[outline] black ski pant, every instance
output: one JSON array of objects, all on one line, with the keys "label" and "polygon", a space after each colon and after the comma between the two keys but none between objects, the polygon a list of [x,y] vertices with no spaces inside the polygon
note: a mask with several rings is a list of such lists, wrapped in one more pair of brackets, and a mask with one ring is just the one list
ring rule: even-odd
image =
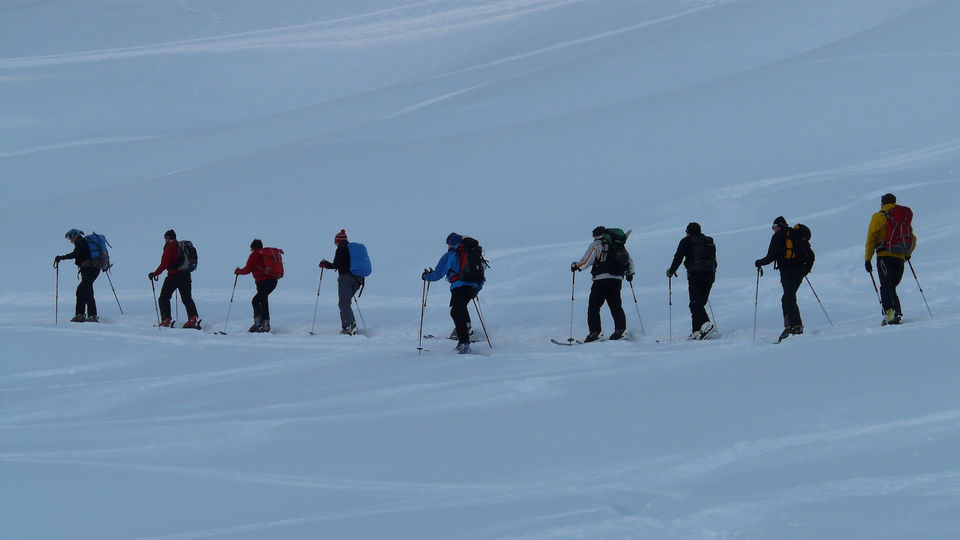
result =
[{"label": "black ski pant", "polygon": [[86,313],[87,316],[92,317],[97,316],[97,309],[94,294],[93,284],[101,272],[100,268],[86,267],[80,267],[79,272],[81,281],[76,290],[76,302],[75,315],[82,315]]},{"label": "black ski pant", "polygon": [[797,302],[797,293],[803,281],[804,275],[802,269],[798,267],[780,267],[780,279],[783,290],[783,295],[781,300],[783,313],[784,327],[797,326],[802,326],[803,324]]},{"label": "black ski pant", "polygon": [[167,274],[164,280],[159,298],[159,309],[162,318],[171,318],[171,299],[175,290],[179,292],[180,298],[186,309],[188,317],[193,317],[198,315],[194,301],[192,299],[192,280],[191,273],[187,272],[183,272],[175,274]]},{"label": "black ski pant", "polygon": [[253,312],[255,319],[259,317],[264,320],[270,320],[268,296],[276,287],[279,280],[270,278],[256,282],[256,286],[257,292],[252,299]]},{"label": "black ski pant", "polygon": [[602,331],[600,310],[604,302],[607,303],[614,321],[615,330],[626,330],[626,317],[622,305],[621,294],[622,280],[613,278],[593,280],[588,302],[587,320],[589,332],[593,333]]},{"label": "black ski pant", "polygon": [[341,273],[338,278],[338,306],[340,314],[342,328],[347,328],[350,324],[355,324],[356,320],[352,308],[352,299],[361,286],[361,280],[352,274],[348,273]]},{"label": "black ski pant", "polygon": [[459,343],[470,343],[469,332],[470,317],[468,310],[468,305],[470,301],[477,296],[478,291],[475,287],[465,286],[462,286],[451,289],[450,310],[450,314],[455,326]]},{"label": "black ski pant", "polygon": [[708,301],[710,292],[715,279],[715,272],[689,271],[687,272],[689,299],[689,308],[691,313],[692,323],[692,331],[699,331],[703,324],[710,320],[705,307]]},{"label": "black ski pant", "polygon": [[883,257],[877,256],[877,268],[880,285],[880,290],[881,300],[884,312],[889,309],[894,309],[897,316],[902,316],[901,305],[896,290],[902,279],[905,269],[905,260],[895,257],[885,256]]}]

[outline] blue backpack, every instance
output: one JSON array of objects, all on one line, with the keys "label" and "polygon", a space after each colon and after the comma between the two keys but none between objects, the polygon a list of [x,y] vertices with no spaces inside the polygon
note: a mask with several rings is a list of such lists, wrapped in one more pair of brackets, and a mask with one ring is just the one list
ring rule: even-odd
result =
[{"label": "blue backpack", "polygon": [[366,277],[370,275],[372,271],[371,262],[364,244],[353,242],[348,242],[348,247],[350,258],[350,273],[358,277]]},{"label": "blue backpack", "polygon": [[107,247],[109,245],[104,235],[93,232],[85,238],[89,247],[90,255],[89,266],[105,271],[110,269],[111,265]]}]

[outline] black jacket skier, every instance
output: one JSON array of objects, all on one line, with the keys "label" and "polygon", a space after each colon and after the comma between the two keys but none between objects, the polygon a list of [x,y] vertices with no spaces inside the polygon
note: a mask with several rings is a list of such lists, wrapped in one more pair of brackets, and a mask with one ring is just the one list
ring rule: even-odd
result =
[{"label": "black jacket skier", "polygon": [[772,228],[774,232],[771,239],[766,256],[755,261],[755,267],[762,273],[761,267],[772,262],[776,262],[775,266],[780,272],[780,279],[783,290],[783,294],[781,299],[784,325],[780,340],[791,334],[803,334],[803,324],[797,302],[797,292],[803,281],[805,270],[803,266],[793,261],[787,260],[787,231],[789,227],[783,216],[778,216],[774,221]]},{"label": "black jacket skier", "polygon": [[714,325],[709,319],[705,307],[709,299],[710,292],[715,279],[717,265],[715,245],[712,238],[701,233],[701,227],[697,222],[690,222],[686,228],[686,236],[680,240],[671,265],[666,272],[668,278],[674,277],[678,268],[682,262],[687,271],[689,301],[692,323],[692,331],[688,339],[703,339],[714,329]]},{"label": "black jacket skier", "polygon": [[91,265],[91,255],[89,245],[84,236],[83,232],[77,229],[71,229],[64,236],[73,244],[74,248],[72,252],[56,256],[54,260],[54,267],[58,268],[60,260],[73,259],[77,267],[81,281],[76,290],[76,300],[75,315],[70,322],[99,322],[93,287],[94,282],[102,270]]}]

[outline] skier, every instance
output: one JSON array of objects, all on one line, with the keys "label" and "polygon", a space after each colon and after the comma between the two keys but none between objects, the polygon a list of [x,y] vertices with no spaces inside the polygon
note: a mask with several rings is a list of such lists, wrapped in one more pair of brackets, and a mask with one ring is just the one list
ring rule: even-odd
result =
[{"label": "skier", "polygon": [[252,273],[255,280],[257,292],[252,299],[254,322],[247,332],[271,332],[268,296],[277,287],[278,279],[267,274],[268,264],[264,261],[263,244],[260,239],[254,239],[250,245],[251,252],[244,268],[237,267],[234,272],[237,275],[244,275]]},{"label": "skier", "polygon": [[596,341],[602,336],[600,310],[604,302],[607,303],[614,321],[614,331],[608,339],[615,340],[623,338],[626,328],[626,317],[623,309],[621,296],[622,282],[625,276],[628,282],[632,282],[635,270],[634,264],[623,244],[627,237],[613,238],[607,228],[599,226],[592,230],[593,240],[580,261],[571,262],[570,268],[572,272],[581,271],[587,267],[592,267],[593,282],[588,302],[587,320],[589,333],[584,340],[585,343]]},{"label": "skier", "polygon": [[70,322],[99,322],[94,294],[93,284],[102,271],[91,264],[90,248],[83,232],[77,229],[70,229],[64,236],[73,244],[74,248],[71,253],[56,256],[54,260],[54,267],[58,268],[60,260],[73,259],[78,269],[78,274],[81,280],[76,290],[76,300],[75,315]]},{"label": "skier", "polygon": [[435,268],[429,268],[424,270],[421,276],[423,280],[433,282],[445,277],[450,283],[451,296],[450,301],[450,314],[455,326],[458,341],[457,351],[462,354],[470,352],[470,328],[471,322],[467,307],[471,299],[476,298],[483,285],[483,281],[469,281],[460,279],[461,267],[460,253],[458,249],[464,237],[456,233],[450,233],[446,239],[448,250],[439,260]]},{"label": "skier", "polygon": [[192,281],[191,272],[179,269],[178,264],[180,260],[180,250],[175,231],[171,229],[164,233],[165,243],[160,264],[153,272],[148,273],[149,279],[157,281],[160,274],[166,269],[167,275],[164,280],[159,298],[159,308],[161,315],[161,321],[160,326],[169,327],[173,324],[171,317],[171,306],[170,302],[175,290],[179,291],[180,297],[187,311],[188,319],[182,328],[196,328],[198,323],[198,313],[192,297]]},{"label": "skier", "polygon": [[341,334],[350,335],[355,335],[358,330],[351,303],[354,296],[364,283],[364,278],[351,274],[351,259],[348,239],[344,228],[334,237],[336,248],[334,259],[332,263],[324,259],[319,263],[319,267],[326,269],[335,269],[338,273],[338,304],[341,322]]},{"label": "skier", "polygon": [[803,324],[797,302],[797,292],[802,284],[806,271],[796,258],[790,258],[787,252],[787,247],[789,226],[783,216],[779,216],[774,220],[772,228],[774,232],[771,239],[766,256],[755,261],[755,266],[758,270],[765,265],[775,261],[775,268],[779,269],[783,294],[781,299],[784,324],[784,329],[779,338],[781,340],[792,334],[803,334]]},{"label": "skier", "polygon": [[705,308],[708,301],[710,292],[715,279],[717,264],[715,245],[712,238],[702,234],[701,225],[695,222],[690,222],[686,228],[686,235],[679,243],[671,265],[666,272],[667,278],[676,277],[676,272],[682,261],[687,271],[687,275],[689,298],[689,305],[692,321],[692,331],[688,339],[695,340],[704,339],[714,328],[714,323],[710,321]]},{"label": "skier", "polygon": [[[906,253],[895,252],[891,246],[892,232],[888,233],[889,216],[898,213],[893,209],[898,208],[895,195],[888,193],[881,197],[881,209],[872,216],[868,229],[865,252],[865,268],[867,272],[872,273],[871,261],[875,252],[877,257],[877,269],[880,282],[881,301],[884,313],[882,325],[900,324],[902,319],[901,305],[896,290],[904,274],[905,261],[909,259],[916,244],[916,238],[908,219],[907,224],[907,233],[910,238],[909,248]],[[900,207],[908,211],[907,207]],[[909,216],[912,220],[912,211]]]}]

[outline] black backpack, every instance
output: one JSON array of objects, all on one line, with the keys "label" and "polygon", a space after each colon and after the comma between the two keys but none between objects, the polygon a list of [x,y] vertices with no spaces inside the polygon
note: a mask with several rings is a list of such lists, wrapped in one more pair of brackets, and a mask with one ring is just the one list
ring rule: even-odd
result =
[{"label": "black backpack", "polygon": [[717,267],[716,247],[712,238],[702,234],[690,235],[693,255],[687,270],[694,271],[715,271]]},{"label": "black backpack", "polygon": [[196,270],[198,262],[198,256],[197,251],[191,241],[188,240],[178,241],[178,247],[179,255],[176,267],[179,271],[190,272]]},{"label": "black backpack", "polygon": [[811,272],[815,260],[815,254],[811,246],[810,241],[812,234],[811,230],[806,225],[798,224],[791,229],[786,229],[786,246],[784,260],[784,264],[802,267],[804,277]]},{"label": "black backpack", "polygon": [[469,237],[464,237],[457,247],[457,253],[460,269],[459,273],[451,277],[450,282],[461,281],[459,280],[481,284],[485,282],[485,268],[489,268],[489,263],[483,256],[483,250],[476,239]]},{"label": "black backpack", "polygon": [[607,228],[602,236],[602,250],[594,263],[591,274],[595,276],[602,274],[609,274],[617,276],[624,276],[629,269],[630,256],[625,247],[625,243],[630,233],[618,228]]}]

